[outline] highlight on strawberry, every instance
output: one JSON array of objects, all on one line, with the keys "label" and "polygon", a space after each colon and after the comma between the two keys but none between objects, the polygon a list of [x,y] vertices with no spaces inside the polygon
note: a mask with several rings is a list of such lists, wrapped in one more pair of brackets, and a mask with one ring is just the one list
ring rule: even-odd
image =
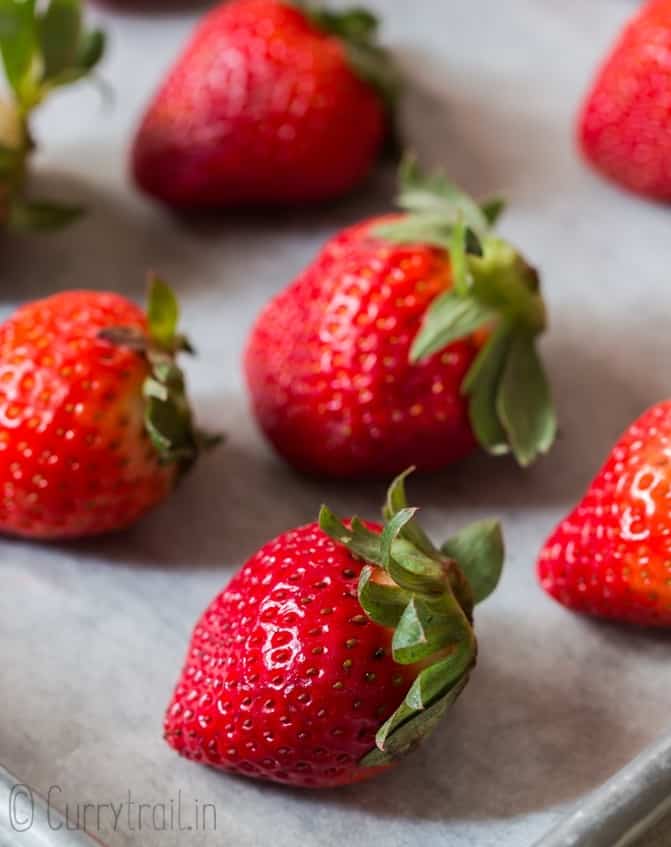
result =
[{"label": "highlight on strawberry", "polygon": [[88,76],[100,60],[104,51],[104,34],[99,30],[87,31],[83,25],[82,0],[49,0],[43,3],[38,0],[0,0],[0,56],[7,84],[8,95],[0,95],[0,226],[20,231],[49,230],[64,226],[80,215],[82,209],[73,206],[32,198],[27,193],[29,157],[36,147],[30,126],[31,114],[53,91]]},{"label": "highlight on strawberry", "polygon": [[477,645],[473,625],[473,608],[497,587],[505,555],[499,523],[488,520],[467,527],[437,549],[416,520],[417,509],[407,506],[404,484],[407,471],[392,483],[385,503],[383,527],[354,518],[343,522],[324,506],[317,522],[285,533],[258,550],[207,608],[194,629],[185,664],[165,716],[165,740],[183,756],[237,774],[308,788],[339,786],[370,778],[397,762],[430,734],[463,690],[476,663]]},{"label": "highlight on strawberry", "polygon": [[181,351],[192,351],[185,337],[177,331],[178,305],[170,289],[157,278],[151,280],[147,313],[117,294],[91,291],[67,291],[24,305],[0,327],[0,532],[38,539],[76,538],[126,528],[168,496],[183,473],[193,464],[202,448],[216,441],[195,428],[182,373],[175,360]]},{"label": "highlight on strawberry", "polygon": [[524,467],[551,448],[557,430],[550,389],[537,350],[537,340],[548,323],[537,272],[513,246],[492,230],[503,206],[499,200],[479,205],[440,174],[425,177],[411,156],[402,166],[399,205],[403,213],[368,220],[344,230],[328,242],[312,265],[265,307],[253,327],[246,350],[245,367],[253,408],[261,427],[278,452],[301,471],[343,477],[393,475],[412,463],[422,470],[437,470],[469,454],[477,444],[494,455],[509,453]]},{"label": "highlight on strawberry", "polygon": [[671,459],[669,453],[671,438],[671,401],[665,401],[652,407],[630,426],[614,447],[580,503],[556,528],[546,542],[539,557],[538,574],[542,587],[556,600],[574,611],[646,627],[671,628],[671,519],[669,508],[671,485]]},{"label": "highlight on strawberry", "polygon": [[390,55],[379,45],[377,17],[360,7],[331,12],[320,3],[291,0],[229,0],[217,5],[205,16],[146,111],[134,141],[131,164],[135,182],[142,191],[167,205],[179,208],[294,205],[327,201],[345,194],[362,181],[374,165],[393,126],[393,111],[399,91],[399,79]]}]

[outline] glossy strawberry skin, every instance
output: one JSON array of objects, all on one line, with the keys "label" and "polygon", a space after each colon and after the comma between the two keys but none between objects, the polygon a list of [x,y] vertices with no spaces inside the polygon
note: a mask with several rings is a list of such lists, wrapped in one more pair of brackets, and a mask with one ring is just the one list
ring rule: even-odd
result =
[{"label": "glossy strawberry skin", "polygon": [[350,69],[342,42],[318,31],[298,9],[280,0],[235,0],[219,5],[206,16],[145,114],[133,147],[132,166],[136,182],[143,191],[174,207],[219,207],[247,205],[300,204],[331,199],[344,194],[363,179],[379,154],[386,130],[385,110],[380,96]]},{"label": "glossy strawberry skin", "polygon": [[415,667],[396,664],[391,657],[391,632],[368,620],[357,600],[357,584],[362,565],[344,547],[333,542],[314,523],[280,535],[254,555],[209,606],[195,627],[186,662],[165,719],[165,738],[182,755],[205,764],[248,776],[304,787],[330,787],[363,780],[380,772],[380,768],[360,768],[356,763],[375,746],[375,732],[402,701],[418,671]]},{"label": "glossy strawberry skin", "polygon": [[579,141],[586,158],[602,173],[628,189],[659,200],[671,200],[671,104],[668,97],[671,85],[671,0],[653,0],[648,2],[628,25],[600,71],[581,111],[578,130]]},{"label": "glossy strawberry skin", "polygon": [[114,294],[72,290],[26,305],[0,327],[0,532],[33,538],[52,539],[86,536],[126,527],[167,495],[173,485],[176,468],[159,464],[157,454],[144,431],[142,387],[148,368],[142,355],[96,337],[103,327],[124,326],[146,330],[145,315],[139,307]]},{"label": "glossy strawberry skin", "polygon": [[423,470],[439,469],[470,453],[475,444],[468,417],[468,405],[460,387],[483,339],[471,338],[453,343],[421,364],[409,363],[409,351],[430,302],[452,285],[448,254],[424,245],[396,245],[373,236],[372,229],[391,219],[385,216],[347,229],[327,244],[318,258],[300,277],[265,308],[253,328],[246,351],[245,368],[254,411],[263,430],[281,455],[302,471],[340,477],[392,476],[411,464]]},{"label": "glossy strawberry skin", "polygon": [[671,400],[651,408],[629,428],[615,447],[579,505],[557,528],[547,541],[540,556],[538,567],[539,578],[544,589],[561,603],[576,611],[651,627],[671,627],[671,516],[669,512],[671,497]]}]

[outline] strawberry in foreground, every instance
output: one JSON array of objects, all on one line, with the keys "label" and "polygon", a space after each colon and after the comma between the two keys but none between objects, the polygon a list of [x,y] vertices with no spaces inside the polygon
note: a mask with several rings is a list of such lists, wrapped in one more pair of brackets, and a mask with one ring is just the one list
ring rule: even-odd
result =
[{"label": "strawberry in foreground", "polygon": [[545,544],[538,562],[539,578],[544,589],[558,601],[576,611],[650,627],[671,627],[671,515],[669,511],[671,484],[671,400],[652,407],[632,424],[615,446],[580,504],[557,528]]},{"label": "strawberry in foreground", "polygon": [[314,4],[275,0],[232,0],[217,5],[203,20],[146,112],[134,143],[131,164],[136,182],[144,192],[169,205],[182,208],[301,204],[328,200],[345,194],[366,176],[380,153],[385,140],[398,84],[389,56],[377,44],[377,19],[362,8],[330,13]]},{"label": "strawberry in foreground", "polygon": [[671,87],[671,0],[651,0],[644,4],[627,26],[599,72],[580,114],[578,130],[579,142],[586,158],[603,174],[628,189],[658,200],[671,200],[671,109],[668,104]]},{"label": "strawberry in foreground", "polygon": [[0,532],[41,539],[76,538],[124,528],[165,498],[197,455],[204,438],[195,430],[186,396],[183,376],[175,361],[178,352],[190,349],[185,338],[177,333],[178,307],[169,287],[154,278],[150,291],[148,313],[116,294],[87,291],[67,291],[22,307],[0,327]]},{"label": "strawberry in foreground", "polygon": [[89,75],[101,58],[104,50],[103,32],[83,30],[81,0],[50,0],[44,5],[32,0],[0,0],[0,54],[10,96],[0,94],[0,225],[17,230],[46,230],[61,227],[79,215],[81,210],[76,207],[31,199],[26,194],[29,158],[35,147],[30,128],[31,113],[55,90]]},{"label": "strawberry in foreground", "polygon": [[491,227],[502,205],[494,202],[481,207],[440,176],[424,177],[411,159],[403,165],[399,203],[405,214],[368,220],[345,230],[328,242],[314,263],[264,309],[253,328],[246,351],[245,367],[254,410],[263,430],[280,453],[302,471],[345,477],[391,475],[412,464],[423,470],[438,469],[470,453],[477,443],[493,454],[512,452],[520,464],[527,465],[551,447],[556,427],[549,389],[534,343],[547,324],[537,273],[512,246],[495,235]]},{"label": "strawberry in foreground", "polygon": [[487,520],[466,528],[437,550],[415,520],[416,509],[407,507],[403,474],[391,485],[384,511],[384,528],[353,518],[344,524],[323,506],[318,522],[284,533],[256,553],[209,606],[195,627],[186,662],[165,719],[165,736],[169,744],[186,757],[239,774],[304,787],[332,787],[370,778],[414,748],[435,726],[464,688],[476,659],[477,646],[472,623],[472,608],[496,588],[503,562],[503,543],[498,523]]}]

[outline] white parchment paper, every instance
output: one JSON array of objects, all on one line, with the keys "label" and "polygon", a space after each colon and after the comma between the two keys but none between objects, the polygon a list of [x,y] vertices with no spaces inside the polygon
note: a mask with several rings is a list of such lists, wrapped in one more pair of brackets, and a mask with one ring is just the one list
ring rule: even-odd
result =
[{"label": "white parchment paper", "polygon": [[[156,268],[175,285],[184,305],[184,321],[201,355],[188,367],[192,390],[203,424],[228,431],[228,443],[195,471],[169,502],[126,535],[80,544],[44,546],[0,540],[0,761],[45,793],[74,816],[84,803],[131,805],[118,820],[102,810],[98,836],[112,847],[294,844],[480,847],[521,847],[535,839],[569,806],[621,766],[670,724],[671,639],[578,619],[547,599],[535,583],[534,559],[545,535],[582,492],[623,427],[671,388],[671,210],[644,202],[601,182],[578,161],[572,139],[573,113],[599,56],[636,4],[627,0],[469,0],[373,0],[410,83],[402,120],[409,140],[428,164],[443,163],[456,180],[478,195],[503,193],[511,203],[501,228],[541,269],[553,325],[544,346],[561,418],[561,437],[552,455],[526,474],[507,461],[475,456],[452,471],[411,482],[412,502],[425,505],[425,520],[438,539],[471,519],[495,514],[505,521],[509,557],[501,589],[477,614],[482,659],[467,692],[429,745],[396,771],[362,787],[317,794],[292,792],[222,775],[181,760],[161,741],[161,720],[196,617],[237,566],[270,536],[313,518],[324,499],[336,510],[375,515],[384,487],[324,484],[299,478],[272,455],[251,424],[240,373],[241,348],[259,306],[294,276],[337,228],[390,206],[394,175],[382,169],[359,194],[330,209],[263,217],[229,215],[195,221],[176,218],[140,198],[125,181],[125,151],[140,110],[193,24],[194,13],[117,15],[99,12],[112,42],[102,72],[115,91],[115,106],[102,107],[95,91],[85,85],[53,98],[39,117],[38,187],[89,207],[89,217],[63,235],[2,242],[0,293],[3,314],[19,301],[69,287],[111,288],[141,299],[145,269]],[[183,830],[139,819],[131,804],[181,804]],[[198,817],[204,803],[216,808],[216,833],[209,815]],[[663,826],[654,847],[671,845]]]}]

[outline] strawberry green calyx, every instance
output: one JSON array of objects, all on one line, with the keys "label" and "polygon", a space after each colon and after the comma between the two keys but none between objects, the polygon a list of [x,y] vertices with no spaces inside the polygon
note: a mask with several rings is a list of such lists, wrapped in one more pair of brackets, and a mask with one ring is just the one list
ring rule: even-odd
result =
[{"label": "strawberry green calyx", "polygon": [[43,4],[33,0],[0,0],[0,55],[10,95],[8,99],[0,98],[0,224],[19,231],[53,229],[62,227],[80,215],[81,211],[78,207],[28,199],[25,194],[28,159],[35,146],[30,131],[30,115],[54,89],[70,84],[88,75],[102,57],[104,50],[104,34],[98,30],[87,31],[82,27],[82,0],[51,0]]},{"label": "strawberry green calyx", "polygon": [[148,332],[144,334],[132,328],[122,327],[111,327],[102,331],[100,337],[116,345],[130,348],[145,356],[150,366],[150,373],[143,384],[143,396],[145,401],[144,420],[146,430],[162,461],[167,464],[177,463],[182,472],[190,469],[202,450],[215,446],[222,440],[219,436],[204,433],[195,427],[192,411],[187,396],[184,375],[176,363],[176,357],[181,352],[194,353],[193,347],[185,336],[177,332],[179,308],[175,295],[166,283],[152,274],[149,281],[147,316]]},{"label": "strawberry green calyx", "polygon": [[464,688],[476,661],[477,645],[472,623],[473,606],[486,598],[495,589],[500,577],[505,553],[499,522],[488,520],[469,526],[437,549],[415,519],[417,509],[407,507],[404,482],[411,469],[392,482],[383,511],[385,523],[381,534],[371,531],[356,517],[348,527],[324,506],[320,511],[319,524],[324,532],[366,563],[361,572],[358,590],[359,602],[370,619],[381,626],[393,630],[392,651],[394,660],[402,665],[418,664],[422,667],[402,703],[376,733],[376,746],[359,763],[365,767],[384,766],[413,749],[435,726]]},{"label": "strawberry green calyx", "polygon": [[449,254],[454,288],[435,298],[411,347],[411,362],[420,361],[436,353],[452,342],[469,336],[477,330],[486,330],[488,337],[462,383],[462,392],[468,396],[471,426],[480,445],[494,455],[512,452],[520,465],[527,466],[552,447],[556,434],[556,419],[549,386],[536,346],[536,341],[547,325],[546,309],[539,288],[538,274],[511,245],[493,233],[492,229],[504,206],[498,199],[480,205],[454,186],[442,174],[426,177],[419,169],[414,158],[408,157],[402,165],[399,205],[407,214],[398,220],[377,228],[374,234],[396,243],[424,243],[446,250]]},{"label": "strawberry green calyx", "polygon": [[401,82],[398,70],[389,52],[378,44],[379,20],[372,12],[360,7],[353,7],[340,11],[327,10],[308,0],[293,0],[293,5],[303,10],[313,24],[323,32],[338,37],[344,44],[350,65],[358,76],[375,88],[383,100],[389,112],[393,114],[401,92]]}]

